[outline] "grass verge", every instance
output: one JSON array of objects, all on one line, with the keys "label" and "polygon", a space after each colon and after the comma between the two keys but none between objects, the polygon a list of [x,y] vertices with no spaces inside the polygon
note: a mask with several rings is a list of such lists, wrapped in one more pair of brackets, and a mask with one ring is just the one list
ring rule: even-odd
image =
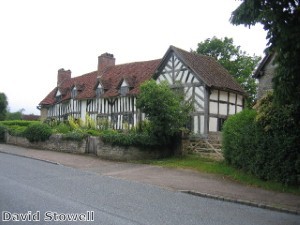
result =
[{"label": "grass verge", "polygon": [[196,170],[196,171],[215,174],[222,176],[227,179],[233,180],[242,184],[258,187],[273,191],[290,193],[300,195],[300,188],[298,187],[282,185],[283,184],[273,181],[265,181],[258,178],[250,174],[248,174],[243,171],[234,168],[230,166],[223,161],[217,161],[210,159],[201,157],[197,155],[192,154],[180,157],[175,157],[163,159],[153,160],[146,160],[138,161],[138,163],[148,164],[166,167],[171,168],[179,168]]}]

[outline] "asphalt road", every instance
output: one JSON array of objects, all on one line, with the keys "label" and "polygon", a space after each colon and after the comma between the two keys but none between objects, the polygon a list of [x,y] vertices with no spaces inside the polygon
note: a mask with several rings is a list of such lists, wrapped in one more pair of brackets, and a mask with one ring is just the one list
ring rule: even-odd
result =
[{"label": "asphalt road", "polygon": [[[253,224],[257,225],[261,224],[265,225],[272,224],[280,225],[299,224],[300,216],[231,203],[189,195],[164,189],[154,186],[98,174],[80,169],[76,169],[27,158],[0,153],[0,224],[89,224],[120,225],[127,224],[133,225],[137,224],[162,225],[217,224],[244,225]],[[68,220],[77,220],[77,222],[68,222]],[[26,220],[12,222],[14,220]]]}]

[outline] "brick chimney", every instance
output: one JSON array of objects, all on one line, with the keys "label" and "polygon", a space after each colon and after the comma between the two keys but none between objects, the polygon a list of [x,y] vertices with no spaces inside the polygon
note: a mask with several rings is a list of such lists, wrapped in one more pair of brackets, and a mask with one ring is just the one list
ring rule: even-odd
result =
[{"label": "brick chimney", "polygon": [[71,79],[71,70],[65,70],[62,68],[58,70],[57,81],[57,86],[59,86],[66,80]]},{"label": "brick chimney", "polygon": [[98,72],[100,72],[104,71],[107,67],[114,66],[115,64],[115,59],[113,54],[107,53],[105,53],[98,56]]}]

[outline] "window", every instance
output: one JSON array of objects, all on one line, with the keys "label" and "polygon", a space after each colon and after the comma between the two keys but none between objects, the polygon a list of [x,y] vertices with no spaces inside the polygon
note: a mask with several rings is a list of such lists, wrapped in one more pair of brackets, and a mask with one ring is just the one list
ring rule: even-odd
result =
[{"label": "window", "polygon": [[127,82],[126,81],[125,79],[122,83],[121,87],[120,88],[119,93],[122,95],[120,96],[125,96],[129,91],[129,86]]},{"label": "window", "polygon": [[96,90],[96,97],[100,97],[104,92],[103,88],[101,87],[100,89],[99,86]]},{"label": "window", "polygon": [[62,100],[62,96],[60,95],[58,96],[56,96],[56,102],[60,102]]},{"label": "window", "polygon": [[74,87],[71,92],[71,98],[76,98],[77,94],[77,90],[76,87]]},{"label": "window", "polygon": [[98,87],[96,89],[96,97],[98,97],[98,98],[104,93],[104,89],[100,83],[99,83]]},{"label": "window", "polygon": [[133,118],[133,114],[132,113],[128,113],[128,114],[123,115],[123,123],[133,124],[134,122]]},{"label": "window", "polygon": [[111,120],[112,124],[117,124],[118,120],[118,115],[116,114],[112,114],[111,116]]},{"label": "window", "polygon": [[62,100],[62,96],[60,91],[58,90],[55,97],[57,103],[58,102]]},{"label": "window", "polygon": [[119,93],[122,95],[120,96],[125,96],[129,91],[129,87],[127,86],[123,86],[125,87],[121,87]]}]

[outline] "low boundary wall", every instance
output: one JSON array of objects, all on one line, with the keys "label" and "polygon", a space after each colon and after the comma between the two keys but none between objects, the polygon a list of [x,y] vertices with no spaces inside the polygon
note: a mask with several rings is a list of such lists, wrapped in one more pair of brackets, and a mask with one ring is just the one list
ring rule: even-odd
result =
[{"label": "low boundary wall", "polygon": [[148,159],[156,159],[166,157],[171,155],[171,151],[166,149],[142,149],[135,147],[130,146],[126,147],[108,144],[103,142],[100,137],[96,137],[90,136],[80,141],[70,140],[66,140],[59,134],[51,135],[49,140],[42,142],[38,142],[30,143],[26,138],[13,136],[6,133],[6,143],[9,144],[35,149],[46,150],[84,154],[84,153],[97,155],[101,158],[105,159],[123,161],[135,160]]}]

